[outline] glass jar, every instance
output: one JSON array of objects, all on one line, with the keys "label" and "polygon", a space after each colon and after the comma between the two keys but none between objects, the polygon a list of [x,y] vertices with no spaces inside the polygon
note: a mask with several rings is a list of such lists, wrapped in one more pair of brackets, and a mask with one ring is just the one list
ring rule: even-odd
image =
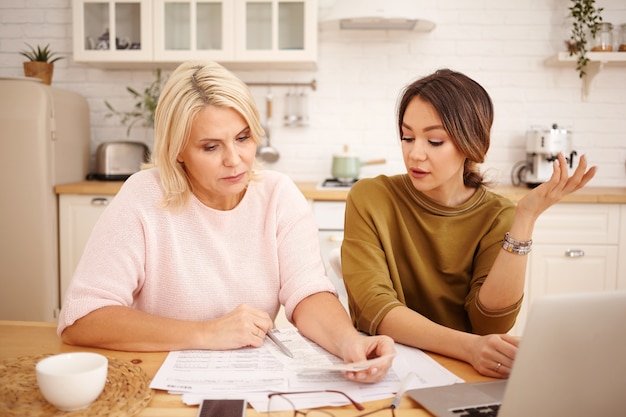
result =
[{"label": "glass jar", "polygon": [[618,51],[621,52],[626,52],[626,23],[620,25],[618,35]]},{"label": "glass jar", "polygon": [[595,37],[593,38],[591,52],[611,52],[613,49],[613,24],[606,22],[605,23],[601,23],[595,28],[597,29]]}]

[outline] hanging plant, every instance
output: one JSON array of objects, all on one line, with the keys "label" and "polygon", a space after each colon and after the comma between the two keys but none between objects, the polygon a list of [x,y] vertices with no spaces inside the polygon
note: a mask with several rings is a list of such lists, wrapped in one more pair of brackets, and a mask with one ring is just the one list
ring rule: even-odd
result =
[{"label": "hanging plant", "polygon": [[585,69],[589,61],[587,54],[587,31],[594,39],[602,21],[601,13],[603,8],[595,8],[595,0],[571,0],[571,6],[568,8],[573,19],[572,29],[570,39],[567,43],[568,49],[570,56],[577,56],[577,69],[580,79],[584,77],[586,73]]},{"label": "hanging plant", "polygon": [[143,127],[154,128],[154,115],[163,84],[161,73],[161,69],[155,69],[156,79],[141,93],[131,87],[127,87],[127,90],[135,100],[135,104],[132,111],[122,112],[115,109],[109,102],[105,100],[105,104],[111,113],[105,114],[105,118],[116,116],[120,117],[122,125],[128,125],[127,132],[127,136],[130,136],[130,131],[135,124],[140,122]]}]

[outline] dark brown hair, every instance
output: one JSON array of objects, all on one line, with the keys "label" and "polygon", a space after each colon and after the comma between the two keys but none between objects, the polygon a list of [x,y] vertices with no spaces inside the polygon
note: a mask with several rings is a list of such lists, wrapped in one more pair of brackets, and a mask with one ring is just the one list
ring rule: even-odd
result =
[{"label": "dark brown hair", "polygon": [[444,129],[457,147],[466,157],[463,177],[465,185],[476,188],[485,182],[477,164],[483,163],[490,144],[490,132],[494,116],[493,104],[489,95],[482,86],[464,74],[447,69],[441,69],[432,74],[413,82],[405,88],[401,97],[398,108],[398,126],[400,136],[402,131],[402,123],[406,109],[411,100],[416,97],[432,105],[441,119]]}]

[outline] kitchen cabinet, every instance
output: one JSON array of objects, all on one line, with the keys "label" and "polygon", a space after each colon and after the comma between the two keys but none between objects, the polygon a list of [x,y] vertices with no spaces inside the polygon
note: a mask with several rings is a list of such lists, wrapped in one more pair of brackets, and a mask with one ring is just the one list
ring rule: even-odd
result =
[{"label": "kitchen cabinet", "polygon": [[[281,68],[308,69],[314,68],[317,55],[317,0],[134,0],[114,1],[92,0],[73,0],[74,28],[74,59],[78,62],[88,62],[104,64],[147,63],[158,64],[177,63],[191,59],[203,59],[219,61],[227,66],[253,64],[264,64]],[[100,39],[107,30],[110,38],[118,41],[108,43]]]},{"label": "kitchen cabinet", "polygon": [[242,28],[235,38],[235,60],[245,62],[267,62],[314,63],[317,57],[317,35],[318,29],[317,8],[317,1],[305,0],[244,0],[235,2],[235,28]]},{"label": "kitchen cabinet", "polygon": [[194,1],[184,0],[154,0],[154,60],[166,62],[188,60],[192,55],[197,59],[210,59],[220,61],[230,61],[235,59],[234,46],[235,21],[233,1],[198,0]]},{"label": "kitchen cabinet", "polygon": [[620,222],[622,228],[626,227],[620,213],[623,209],[617,204],[557,204],[542,214],[536,222],[533,238],[533,249],[529,256],[526,282],[525,297],[521,311],[512,334],[522,334],[528,310],[535,299],[546,295],[576,292],[587,292],[613,290],[618,289],[618,256],[620,245],[625,246],[626,242],[620,242]]},{"label": "kitchen cabinet", "polygon": [[617,288],[620,290],[626,290],[626,204],[620,204],[620,233],[618,249],[618,260],[617,283]]},{"label": "kitchen cabinet", "polygon": [[345,201],[311,201],[312,206],[319,230],[320,248],[321,253],[328,276],[336,287],[339,298],[343,305],[348,311],[347,298],[347,293],[342,278],[336,275],[329,264],[329,255],[332,249],[340,247],[343,240],[345,205]]},{"label": "kitchen cabinet", "polygon": [[73,44],[74,60],[78,62],[147,62],[153,60],[152,31],[152,1],[147,0],[104,1],[100,0],[73,0],[72,8],[73,16]]},{"label": "kitchen cabinet", "polygon": [[75,268],[81,256],[88,239],[95,224],[113,196],[109,195],[93,195],[61,194],[59,198],[59,234],[60,258],[59,262],[60,270],[60,290],[61,302],[63,302],[66,288],[71,280]]}]

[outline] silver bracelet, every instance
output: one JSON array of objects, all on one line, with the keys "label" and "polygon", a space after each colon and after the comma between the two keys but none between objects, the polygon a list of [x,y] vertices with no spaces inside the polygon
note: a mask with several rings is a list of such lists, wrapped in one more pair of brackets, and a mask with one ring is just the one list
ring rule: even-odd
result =
[{"label": "silver bracelet", "polygon": [[531,252],[532,246],[532,239],[528,241],[519,241],[514,239],[510,237],[509,233],[507,232],[504,237],[502,247],[505,251],[519,255],[525,255]]}]

